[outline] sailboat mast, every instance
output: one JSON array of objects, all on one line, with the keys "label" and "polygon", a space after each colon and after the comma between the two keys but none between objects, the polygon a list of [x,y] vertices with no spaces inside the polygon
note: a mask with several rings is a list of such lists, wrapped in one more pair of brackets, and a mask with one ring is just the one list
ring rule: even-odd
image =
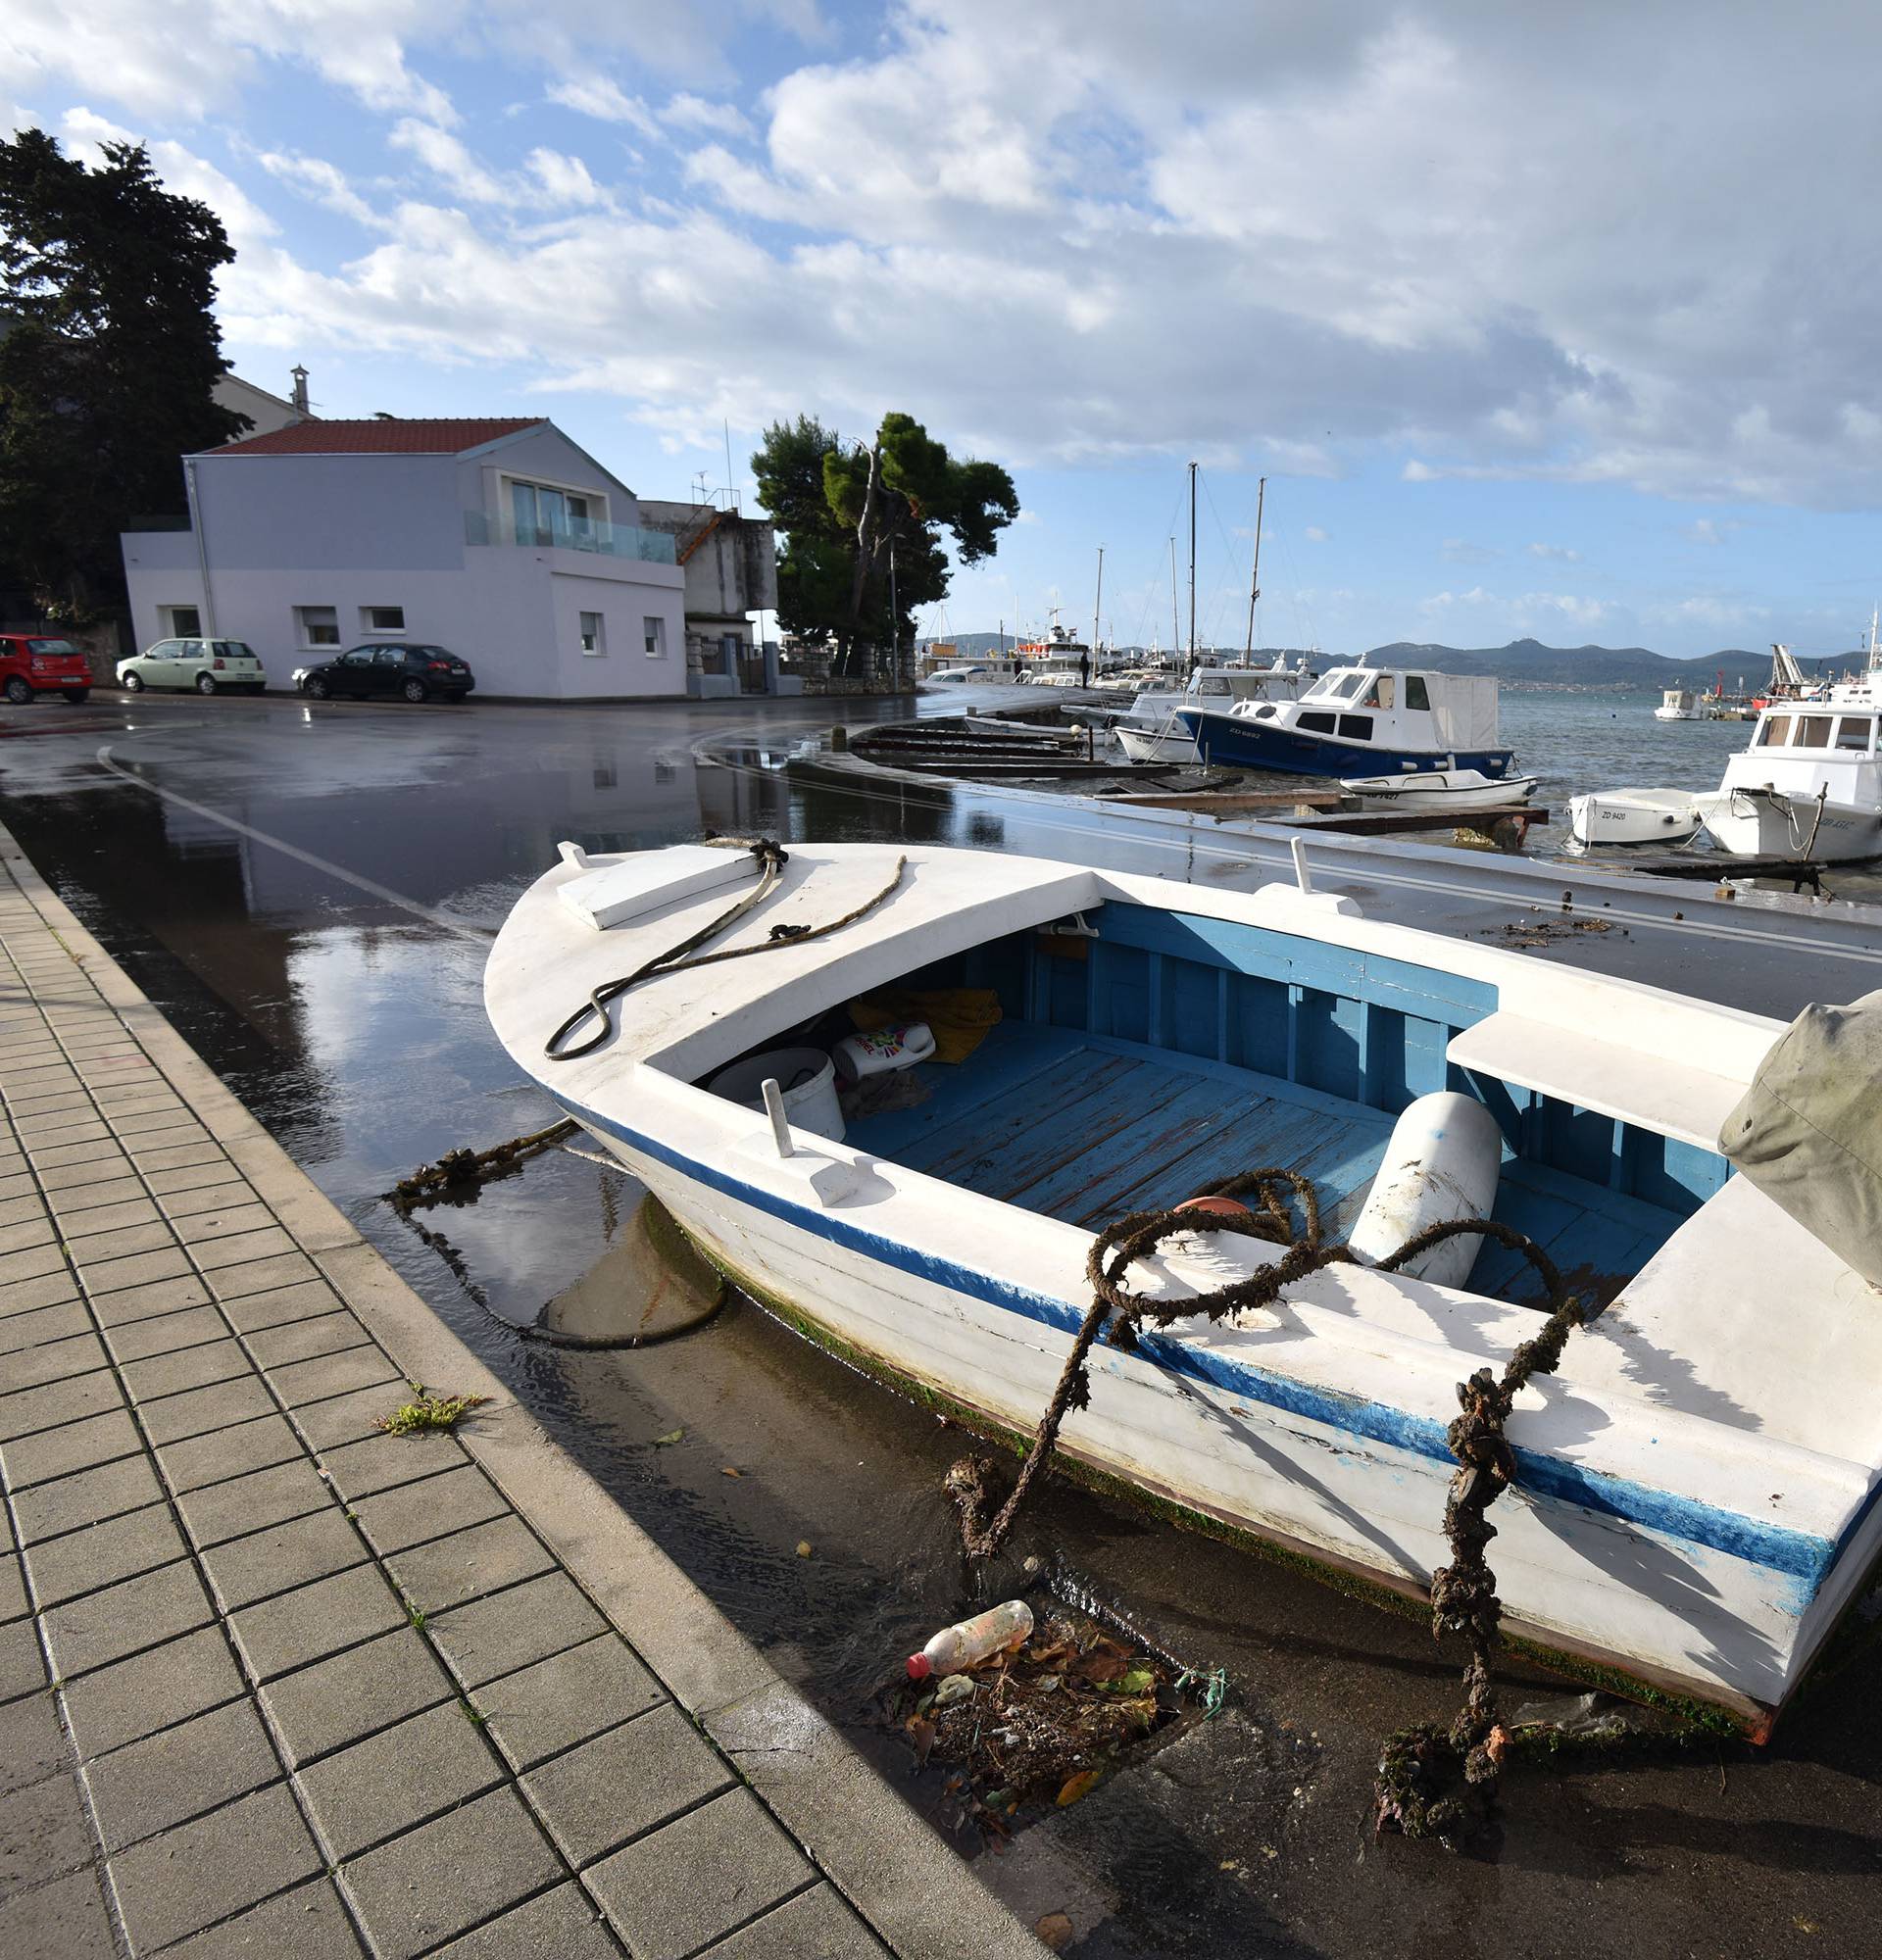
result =
[{"label": "sailboat mast", "polygon": [[1172,617],[1172,660],[1180,654],[1182,644],[1179,624],[1176,548],[1176,541],[1173,535],[1169,538],[1170,558]]},{"label": "sailboat mast", "polygon": [[1197,464],[1193,459],[1189,465],[1190,494],[1189,552],[1189,633],[1188,644],[1190,663],[1193,668],[1197,659],[1196,620],[1196,519]]},{"label": "sailboat mast", "polygon": [[1264,476],[1259,480],[1258,495],[1258,517],[1255,538],[1248,630],[1245,645],[1245,663],[1251,662],[1256,616],[1256,607],[1260,596],[1259,567],[1264,501],[1264,488],[1265,480]]},{"label": "sailboat mast", "polygon": [[1100,642],[1099,628],[1102,606],[1103,569],[1105,547],[1101,544],[1098,548],[1097,568],[1097,584],[1094,605],[1094,622],[1091,646],[1091,660],[1095,670],[1098,662]]}]

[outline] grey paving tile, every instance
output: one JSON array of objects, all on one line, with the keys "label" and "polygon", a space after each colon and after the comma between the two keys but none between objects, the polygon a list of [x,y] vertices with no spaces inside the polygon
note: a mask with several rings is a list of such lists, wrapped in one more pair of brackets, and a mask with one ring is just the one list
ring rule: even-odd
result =
[{"label": "grey paving tile", "polygon": [[28,1544],[85,1527],[161,1500],[164,1491],[147,1457],[140,1454],[124,1456],[51,1482],[38,1484],[15,1494],[15,1506],[20,1528]]},{"label": "grey paving tile", "polygon": [[158,1461],[171,1488],[180,1494],[302,1456],[300,1441],[282,1416],[268,1415],[166,1446],[157,1451]]},{"label": "grey paving tile", "polygon": [[140,1416],[153,1445],[159,1446],[275,1412],[276,1405],[259,1377],[249,1376],[164,1397],[143,1406]]},{"label": "grey paving tile", "polygon": [[0,1702],[10,1701],[44,1689],[48,1683],[36,1627],[29,1619],[22,1619],[0,1628]]},{"label": "grey paving tile", "polygon": [[133,1948],[155,1947],[175,1940],[321,1870],[318,1853],[291,1795],[283,1785],[250,1794],[213,1814],[144,1841],[110,1860],[112,1881]]},{"label": "grey paving tile", "polygon": [[257,1229],[203,1241],[192,1248],[198,1264],[207,1270],[249,1263],[298,1250],[289,1235],[277,1225],[272,1224]]},{"label": "grey paving tile", "polygon": [[59,1236],[49,1216],[42,1207],[35,1206],[31,1216],[0,1226],[0,1255],[55,1244]]},{"label": "grey paving tile", "polygon": [[30,1154],[35,1168],[43,1174],[55,1170],[82,1167],[89,1169],[108,1164],[113,1167],[108,1175],[124,1174],[117,1167],[128,1163],[127,1154],[108,1135],[100,1139],[32,1151]]},{"label": "grey paving tile", "polygon": [[88,1222],[81,1218],[66,1221],[67,1242],[74,1259],[81,1268],[104,1261],[173,1247],[176,1241],[168,1224],[161,1220],[112,1226],[94,1230],[76,1230],[76,1226]]},{"label": "grey paving tile", "polygon": [[231,1337],[124,1364],[120,1372],[135,1403],[146,1404],[191,1390],[197,1390],[253,1374],[252,1366],[241,1345]]},{"label": "grey paving tile", "polygon": [[331,1488],[305,1457],[297,1458],[183,1494],[177,1500],[189,1536],[200,1549],[337,1505]]},{"label": "grey paving tile", "polygon": [[0,1795],[30,1784],[71,1763],[71,1747],[60,1722],[54,1694],[47,1692],[28,1695],[0,1706]]},{"label": "grey paving tile", "polygon": [[242,1179],[223,1177],[217,1180],[160,1193],[159,1200],[166,1215],[175,1221],[179,1232],[188,1237],[186,1228],[200,1220],[245,1209],[256,1201],[252,1188]]},{"label": "grey paving tile", "polygon": [[422,1432],[396,1438],[377,1433],[362,1441],[322,1451],[320,1459],[337,1492],[350,1502],[381,1491],[411,1483],[470,1461],[460,1445],[447,1433]]},{"label": "grey paving tile", "polygon": [[229,1162],[222,1149],[212,1141],[182,1143],[162,1148],[143,1148],[133,1139],[132,1152],[140,1169],[147,1174],[153,1171],[202,1165],[212,1163],[220,1166]]},{"label": "grey paving tile", "polygon": [[0,1397],[18,1391],[84,1374],[108,1365],[108,1355],[95,1335],[87,1332],[0,1354]]},{"label": "grey paving tile", "polygon": [[47,1215],[45,1206],[36,1194],[29,1194],[16,1198],[0,1200],[0,1225],[13,1226],[24,1223],[43,1221]]},{"label": "grey paving tile", "polygon": [[114,1327],[107,1331],[107,1344],[116,1359],[122,1364],[203,1346],[211,1342],[228,1339],[228,1327],[216,1309],[207,1305],[185,1308]]},{"label": "grey paving tile", "polygon": [[48,1778],[0,1797],[0,1901],[29,1885],[83,1868],[92,1858],[92,1847],[81,1795],[74,1777],[65,1774]]},{"label": "grey paving tile", "polygon": [[[125,1134],[122,1137],[123,1144],[136,1162],[173,1163],[177,1160],[170,1154],[173,1151],[208,1145],[219,1150],[203,1125],[190,1117],[173,1115],[173,1119],[165,1125],[140,1132]],[[115,1110],[115,1103],[107,1102],[103,1105],[109,1113]]]},{"label": "grey paving tile", "polygon": [[175,1230],[187,1245],[200,1246],[213,1241],[225,1241],[270,1226],[273,1221],[273,1213],[249,1193],[246,1199],[192,1212],[177,1218]]},{"label": "grey paving tile", "polygon": [[108,1370],[99,1371],[0,1396],[0,1443],[8,1443],[35,1432],[74,1423],[124,1403],[116,1382]]},{"label": "grey paving tile", "polygon": [[726,1939],[712,1946],[701,1960],[882,1960],[888,1950],[826,1881],[776,1907]]},{"label": "grey paving tile", "polygon": [[73,1735],[82,1760],[103,1756],[241,1696],[244,1684],[219,1628],[207,1626],[176,1640],[67,1683],[62,1690]]},{"label": "grey paving tile", "polygon": [[11,1960],[116,1960],[117,1948],[95,1869],[87,1869],[18,1893],[0,1905],[0,1950]]},{"label": "grey paving tile", "polygon": [[313,1279],[225,1300],[222,1311],[238,1332],[247,1335],[290,1323],[325,1317],[342,1306],[338,1297],[324,1281]]},{"label": "grey paving tile", "polygon": [[364,1565],[230,1615],[229,1628],[251,1672],[259,1682],[269,1680],[375,1636],[409,1624],[407,1611],[375,1567]]},{"label": "grey paving tile", "polygon": [[75,1300],[57,1305],[37,1308],[0,1318],[0,1350],[9,1353],[17,1349],[62,1340],[89,1329],[89,1317],[82,1305]]},{"label": "grey paving tile", "polygon": [[37,1195],[38,1183],[25,1168],[24,1161],[15,1152],[12,1156],[0,1152],[0,1199],[8,1200]]},{"label": "grey paving tile", "polygon": [[230,1182],[237,1176],[232,1161],[210,1161],[173,1167],[146,1168],[144,1179],[152,1191],[165,1196]]},{"label": "grey paving tile", "polygon": [[357,1532],[337,1506],[205,1549],[201,1559],[224,1610],[231,1612],[267,1597],[329,1576],[365,1561],[369,1554]]},{"label": "grey paving tile", "polygon": [[90,1304],[100,1324],[107,1327],[138,1321],[207,1302],[211,1298],[206,1287],[191,1273],[115,1292],[91,1292]]},{"label": "grey paving tile", "polygon": [[28,1605],[20,1557],[15,1553],[0,1554],[0,1624],[19,1619],[27,1613]]},{"label": "grey paving tile", "polygon": [[404,1383],[391,1383],[297,1407],[293,1419],[313,1447],[320,1451],[367,1438],[381,1439],[378,1420],[408,1398]]},{"label": "grey paving tile", "polygon": [[617,1960],[621,1950],[589,1896],[575,1884],[564,1884],[437,1950],[433,1960]]},{"label": "grey paving tile", "polygon": [[468,1464],[419,1484],[407,1485],[359,1501],[355,1506],[356,1518],[373,1547],[382,1556],[509,1513],[508,1502],[479,1469]]},{"label": "grey paving tile", "polygon": [[32,1544],[27,1554],[35,1594],[42,1610],[168,1564],[186,1555],[186,1547],[166,1503],[160,1502]]},{"label": "grey paving tile", "polygon": [[488,1731],[506,1757],[520,1772],[667,1699],[658,1684],[618,1636],[611,1633],[478,1688],[472,1694],[473,1705],[486,1716]]},{"label": "grey paving tile", "polygon": [[339,1876],[376,1950],[388,1960],[406,1960],[548,1886],[563,1870],[512,1789],[502,1788],[346,1865]]},{"label": "grey paving tile", "polygon": [[0,1315],[11,1315],[74,1299],[79,1296],[76,1282],[69,1270],[62,1266],[59,1270],[43,1274],[31,1280],[12,1282],[0,1290]]},{"label": "grey paving tile", "polygon": [[106,1851],[111,1853],[208,1811],[224,1802],[279,1779],[280,1766],[259,1715],[247,1698],[237,1698],[90,1760],[83,1772]]},{"label": "grey paving tile", "polygon": [[506,1780],[505,1771],[459,1701],[453,1698],[310,1765],[296,1774],[321,1838],[333,1861],[345,1860],[447,1811],[454,1810]]},{"label": "grey paving tile", "polygon": [[0,1288],[65,1270],[65,1254],[57,1243],[47,1243],[0,1255]]},{"label": "grey paving tile", "polygon": [[474,1688],[606,1632],[607,1621],[566,1574],[554,1571],[508,1591],[431,1617],[426,1629],[463,1687]]},{"label": "grey paving tile", "polygon": [[210,1277],[210,1282],[219,1298],[228,1300],[250,1294],[319,1277],[318,1270],[306,1256],[298,1252],[284,1252],[275,1255],[219,1268]]},{"label": "grey paving tile", "polygon": [[813,1880],[816,1871],[747,1788],[737,1787],[603,1860],[584,1873],[584,1881],[637,1960],[679,1960],[741,1927]]},{"label": "grey paving tile", "polygon": [[207,1594],[191,1563],[168,1565],[50,1610],[42,1619],[57,1675],[67,1681],[85,1671],[110,1664],[210,1621],[214,1616]]},{"label": "grey paving tile", "polygon": [[[523,1791],[571,1864],[583,1867],[734,1783],[731,1769],[681,1709],[669,1701],[544,1763],[521,1779]],[[489,1692],[500,1693],[504,1684],[498,1682]]]},{"label": "grey paving tile", "polygon": [[86,1292],[92,1294],[119,1291],[157,1280],[187,1276],[190,1271],[188,1258],[180,1247],[173,1245],[128,1255],[79,1262],[79,1275]]},{"label": "grey paving tile", "polygon": [[141,1448],[143,1443],[126,1410],[119,1409],[14,1441],[0,1447],[0,1458],[9,1487],[16,1494],[32,1486]]},{"label": "grey paving tile", "polygon": [[351,1312],[343,1310],[296,1320],[254,1333],[248,1340],[250,1351],[261,1366],[272,1370],[300,1360],[317,1358],[365,1345],[371,1340],[365,1328]]},{"label": "grey paving tile", "polygon": [[323,1878],[286,1891],[245,1913],[166,1949],[164,1960],[355,1960],[362,1950],[344,1905],[332,1884]]},{"label": "grey paving tile", "polygon": [[418,1631],[406,1626],[265,1685],[260,1695],[290,1765],[297,1766],[344,1747],[440,1702],[454,1699],[454,1687]]},{"label": "grey paving tile", "polygon": [[124,1099],[111,1104],[111,1128],[127,1141],[167,1127],[187,1116],[187,1107],[180,1101],[158,1094]]},{"label": "grey paving tile", "polygon": [[141,1186],[133,1179],[120,1181],[126,1187],[122,1193],[112,1192],[109,1186],[93,1186],[65,1196],[72,1201],[59,1204],[54,1208],[64,1230],[71,1232],[103,1231],[119,1227],[155,1222],[161,1215],[152,1201],[141,1195]]},{"label": "grey paving tile", "polygon": [[48,1193],[69,1193],[133,1177],[135,1172],[127,1156],[114,1147],[97,1146],[76,1147],[105,1154],[92,1155],[83,1161],[57,1165],[41,1161],[36,1166],[39,1181]]},{"label": "grey paving tile", "polygon": [[400,1383],[405,1379],[376,1346],[369,1346],[268,1369],[270,1385],[288,1406],[296,1408],[308,1402],[321,1401],[381,1384]]},{"label": "grey paving tile", "polygon": [[520,1520],[513,1517],[490,1522],[389,1557],[387,1562],[403,1592],[428,1616],[547,1570],[553,1563]]}]

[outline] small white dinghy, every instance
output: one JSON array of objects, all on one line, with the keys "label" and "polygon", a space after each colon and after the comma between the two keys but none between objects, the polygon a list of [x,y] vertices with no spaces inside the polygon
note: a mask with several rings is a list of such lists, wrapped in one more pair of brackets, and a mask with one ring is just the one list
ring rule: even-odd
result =
[{"label": "small white dinghy", "polygon": [[[1493,1561],[1507,1628],[1549,1650],[1721,1706],[1761,1736],[1866,1574],[1882,1542],[1882,1310],[1859,1275],[1719,1154],[1718,1132],[1781,1028],[1771,1020],[1459,938],[1365,920],[1348,899],[1271,886],[1250,896],[993,852],[802,845],[727,889],[694,848],[591,859],[572,848],[520,898],[491,950],[486,1009],[510,1055],[665,1203],[705,1254],[802,1331],[996,1433],[1031,1432],[1091,1303],[1085,1266],[1097,1231],[1128,1212],[1166,1206],[1258,1165],[1288,1165],[1312,1182],[1328,1240],[1377,1254],[1432,1217],[1491,1217],[1542,1244],[1596,1315],[1518,1395],[1508,1423],[1515,1479],[1494,1510]],[[1420,1275],[1331,1264],[1220,1320],[1197,1312],[1090,1355],[1090,1404],[1067,1415],[1060,1446],[1095,1471],[1216,1523],[1421,1599],[1450,1551],[1443,1530],[1459,1382],[1508,1358],[1543,1325],[1534,1278],[1500,1243],[1466,1257],[1453,1238]],[[920,994],[926,1020],[952,1000],[981,1038],[915,1071],[926,1098],[852,1113],[838,1142],[709,1090],[720,1072],[783,1047],[833,1046],[892,988]],[[1280,1248],[1222,1235],[1170,1244],[1129,1268],[1136,1289],[1175,1302],[1222,1285],[1221,1248],[1258,1267]],[[683,944],[704,963],[647,972]]]},{"label": "small white dinghy", "polygon": [[1584,845],[1656,843],[1674,846],[1691,840],[1703,825],[1702,800],[1692,792],[1672,789],[1620,789],[1577,796],[1569,800],[1572,835]]},{"label": "small white dinghy", "polygon": [[1341,779],[1340,787],[1372,808],[1437,812],[1464,811],[1527,804],[1540,781],[1534,776],[1490,777],[1475,769],[1445,768],[1376,776]]}]

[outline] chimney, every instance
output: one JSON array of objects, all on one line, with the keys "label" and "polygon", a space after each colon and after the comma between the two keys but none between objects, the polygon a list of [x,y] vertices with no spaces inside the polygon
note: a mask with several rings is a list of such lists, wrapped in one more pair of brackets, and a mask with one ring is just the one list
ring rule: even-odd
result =
[{"label": "chimney", "polygon": [[308,392],[309,370],[297,364],[291,370],[292,383],[291,402],[294,409],[303,416],[311,416]]}]

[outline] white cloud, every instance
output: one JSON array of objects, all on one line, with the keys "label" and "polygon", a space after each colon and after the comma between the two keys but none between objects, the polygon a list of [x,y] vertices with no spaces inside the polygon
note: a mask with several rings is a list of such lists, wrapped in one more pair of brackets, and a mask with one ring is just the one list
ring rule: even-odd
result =
[{"label": "white cloud", "polygon": [[531,150],[525,161],[525,167],[542,193],[558,206],[590,206],[608,203],[608,195],[592,178],[584,163],[579,159],[545,148]]},{"label": "white cloud", "polygon": [[651,138],[661,134],[659,123],[640,98],[626,96],[618,83],[604,75],[590,74],[563,78],[551,84],[547,91],[548,99],[591,118],[628,124]]},{"label": "white cloud", "polygon": [[1591,597],[1557,593],[1533,592],[1522,595],[1511,603],[1519,616],[1536,612],[1552,613],[1578,626],[1590,627],[1598,624],[1609,616],[1612,609],[1607,602]]},{"label": "white cloud", "polygon": [[1303,535],[1308,542],[1322,543],[1329,541],[1329,533],[1321,527],[1316,525],[1310,525],[1305,527]]},{"label": "white cloud", "polygon": [[1459,537],[1449,537],[1442,542],[1439,555],[1446,562],[1467,564],[1483,564],[1498,562],[1506,555],[1500,549],[1483,545]]},{"label": "white cloud", "polygon": [[491,206],[512,203],[514,194],[495,172],[478,161],[467,145],[452,132],[417,118],[403,118],[393,126],[386,139],[390,147],[408,153],[451,190],[468,200]]},{"label": "white cloud", "polygon": [[1535,542],[1527,547],[1529,555],[1538,559],[1578,564],[1582,558],[1582,553],[1577,549],[1546,543]]},{"label": "white cloud", "polygon": [[256,154],[255,161],[272,176],[307,198],[367,227],[375,227],[381,222],[379,216],[355,189],[340,170],[325,160],[291,152],[267,151]]},{"label": "white cloud", "polygon": [[61,119],[59,133],[69,154],[96,164],[106,142],[146,142],[155,169],[169,190],[206,204],[216,213],[238,253],[261,247],[278,233],[276,223],[218,167],[178,143],[168,140],[152,141],[83,106],[72,109]]},{"label": "white cloud", "polygon": [[756,133],[746,116],[730,102],[712,101],[692,93],[681,93],[674,96],[659,113],[662,122],[678,128],[717,132],[736,138],[751,139]]},{"label": "white cloud", "polygon": [[1673,604],[1654,609],[1653,616],[1669,623],[1692,624],[1728,629],[1754,624],[1770,618],[1769,607],[1718,595],[1693,595]]}]

